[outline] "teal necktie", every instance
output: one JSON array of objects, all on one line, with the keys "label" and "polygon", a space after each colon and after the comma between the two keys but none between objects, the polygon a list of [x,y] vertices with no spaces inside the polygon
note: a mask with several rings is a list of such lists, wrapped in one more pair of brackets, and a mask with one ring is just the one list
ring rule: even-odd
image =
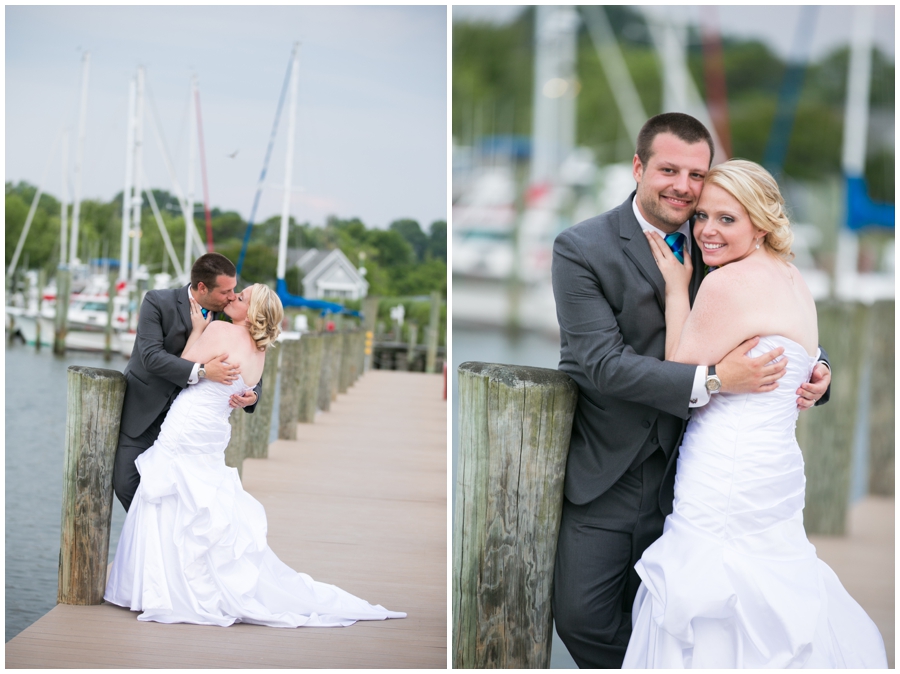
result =
[{"label": "teal necktie", "polygon": [[201,308],[201,312],[204,319],[206,318],[209,312],[209,310],[205,308]]},{"label": "teal necktie", "polygon": [[684,249],[686,241],[685,235],[679,232],[674,232],[676,233],[669,234],[665,237],[665,241],[673,253],[680,263],[684,264]]}]

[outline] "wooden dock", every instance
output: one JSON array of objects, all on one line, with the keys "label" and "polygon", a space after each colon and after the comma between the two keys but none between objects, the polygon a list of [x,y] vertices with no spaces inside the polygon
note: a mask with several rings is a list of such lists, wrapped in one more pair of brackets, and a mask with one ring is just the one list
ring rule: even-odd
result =
[{"label": "wooden dock", "polygon": [[106,603],[99,606],[57,606],[6,644],[6,668],[195,668],[251,668],[274,667],[307,668],[447,668],[447,403],[442,399],[443,381],[441,376],[372,369],[311,423],[299,425],[297,441],[278,440],[269,447],[269,459],[244,459],[243,487],[263,504],[268,515],[268,544],[287,565],[387,608],[409,613],[404,620],[360,622],[346,628],[310,628],[282,629],[239,624],[227,628],[138,622],[137,613]]}]

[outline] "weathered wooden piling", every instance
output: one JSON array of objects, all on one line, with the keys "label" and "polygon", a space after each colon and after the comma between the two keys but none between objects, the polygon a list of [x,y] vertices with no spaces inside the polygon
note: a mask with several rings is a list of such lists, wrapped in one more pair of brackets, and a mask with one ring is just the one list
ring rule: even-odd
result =
[{"label": "weathered wooden piling", "polygon": [[278,439],[296,440],[296,429],[299,407],[299,394],[302,352],[301,347],[302,339],[294,339],[281,342],[280,400],[279,412]]},{"label": "weathered wooden piling", "polygon": [[68,369],[67,413],[57,603],[77,605],[97,605],[102,603],[105,589],[113,497],[112,476],[126,385],[124,375],[117,371],[71,365]]},{"label": "weathered wooden piling", "polygon": [[832,371],[831,397],[827,404],[800,413],[797,428],[798,441],[803,452],[807,482],[804,521],[807,533],[813,534],[844,535],[849,497],[852,457],[860,380],[863,360],[866,354],[863,346],[869,308],[860,303],[831,301],[819,301],[817,305],[819,332],[819,342],[828,350]]},{"label": "weathered wooden piling", "polygon": [[354,351],[353,347],[354,343],[354,330],[342,330],[343,335],[341,361],[338,380],[338,393],[345,393],[352,384],[353,357]]},{"label": "weathered wooden piling", "polygon": [[340,383],[344,348],[345,334],[342,332],[335,331],[332,338],[334,343],[332,353],[330,387],[331,402],[335,400],[340,389]]},{"label": "weathered wooden piling", "polygon": [[60,267],[57,272],[57,287],[56,308],[54,329],[55,329],[53,352],[59,355],[64,355],[66,350],[67,320],[67,315],[70,295],[71,279],[70,270],[66,267]]},{"label": "weathered wooden piling", "polygon": [[302,355],[298,401],[298,411],[297,420],[301,423],[313,423],[315,419],[324,351],[324,336],[320,333],[307,333],[301,339],[301,351]]},{"label": "weathered wooden piling", "polygon": [[870,426],[869,445],[869,493],[894,497],[895,489],[895,306],[894,300],[876,302],[871,310],[872,318],[871,324],[872,346],[870,351],[872,360],[869,422]]},{"label": "weathered wooden piling", "polygon": [[577,386],[566,374],[547,369],[468,362],[459,367],[460,443],[453,539],[453,668],[548,668],[552,635],[551,594],[556,545],[562,505],[565,466],[577,396]]},{"label": "weathered wooden piling", "polygon": [[270,433],[282,346],[279,344],[267,350],[261,397],[253,413],[249,413],[235,409],[229,419],[232,426],[232,435],[225,453],[225,464],[236,468],[242,476],[242,463],[244,458],[267,458]]},{"label": "weathered wooden piling", "polygon": [[436,291],[432,291],[431,296],[431,305],[429,325],[426,333],[427,345],[426,366],[425,371],[432,374],[437,372],[436,365],[436,358],[438,345],[440,316],[440,311],[442,303],[440,293]]},{"label": "weathered wooden piling", "polygon": [[318,408],[323,411],[329,411],[332,398],[331,390],[332,386],[334,355],[334,351],[336,344],[334,337],[334,333],[330,332],[322,332],[323,344],[323,351],[318,393]]}]

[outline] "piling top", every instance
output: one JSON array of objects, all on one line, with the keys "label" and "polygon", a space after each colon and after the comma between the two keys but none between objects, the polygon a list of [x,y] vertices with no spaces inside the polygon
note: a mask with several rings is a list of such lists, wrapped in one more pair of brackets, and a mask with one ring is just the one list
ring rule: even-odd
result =
[{"label": "piling top", "polygon": [[568,375],[557,370],[536,367],[468,361],[459,366],[458,371],[483,376],[511,387],[534,386],[569,386],[574,389],[578,386]]},{"label": "piling top", "polygon": [[67,367],[67,371],[87,378],[100,380],[103,379],[119,379],[124,380],[124,374],[116,370],[74,365]]}]

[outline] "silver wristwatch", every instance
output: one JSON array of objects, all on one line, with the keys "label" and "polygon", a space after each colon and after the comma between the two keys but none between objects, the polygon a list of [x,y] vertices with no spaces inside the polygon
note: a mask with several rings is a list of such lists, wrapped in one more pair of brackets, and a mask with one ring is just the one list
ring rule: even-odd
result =
[{"label": "silver wristwatch", "polygon": [[711,394],[718,393],[722,386],[721,381],[715,372],[715,365],[710,365],[707,369],[707,376],[705,384],[707,391]]},{"label": "silver wristwatch", "polygon": [[197,374],[198,375],[198,379],[205,379],[207,375],[205,368],[205,364],[200,364]]}]

